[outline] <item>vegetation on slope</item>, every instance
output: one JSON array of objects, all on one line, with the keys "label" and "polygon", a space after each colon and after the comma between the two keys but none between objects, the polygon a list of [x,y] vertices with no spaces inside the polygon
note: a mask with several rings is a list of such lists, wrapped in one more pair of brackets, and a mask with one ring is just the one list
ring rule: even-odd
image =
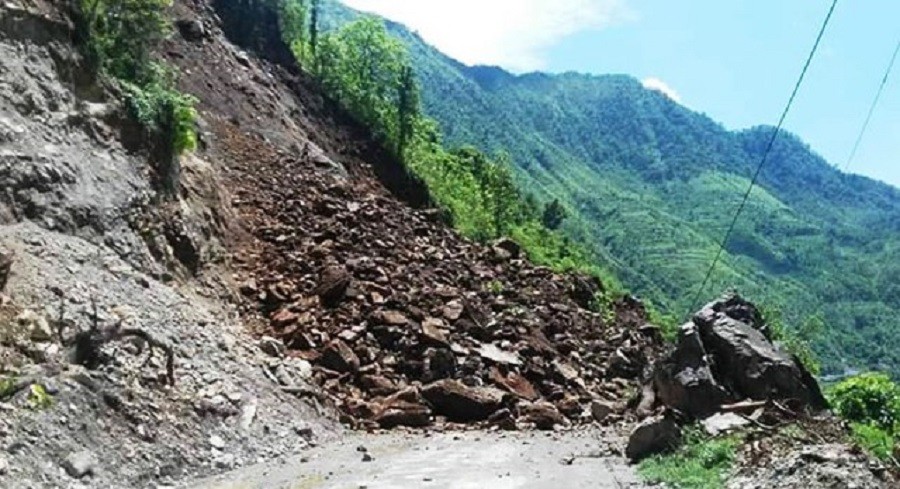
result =
[{"label": "vegetation on slope", "polygon": [[705,435],[699,427],[686,432],[682,445],[673,452],[650,457],[641,462],[637,472],[650,483],[662,483],[675,488],[688,489],[717,489],[723,487],[727,476],[734,463],[739,440],[735,437],[711,438]]},{"label": "vegetation on slope", "polygon": [[172,155],[195,149],[197,142],[194,126],[195,115],[193,98],[175,89],[175,75],[169,67],[153,59],[153,50],[172,32],[166,11],[171,6],[171,0],[74,0],[75,11],[86,57],[98,72],[116,81],[123,88],[132,116],[165,145],[166,152]]},{"label": "vegetation on slope", "polygon": [[886,374],[868,373],[846,379],[833,387],[828,392],[829,400],[836,414],[851,422],[851,429],[858,444],[882,460],[889,460],[898,465],[896,454],[900,452],[900,386],[892,381]]},{"label": "vegetation on slope", "polygon": [[456,228],[468,237],[483,241],[503,236],[513,237],[525,250],[533,261],[560,270],[576,270],[600,276],[608,286],[617,284],[614,280],[595,265],[596,261],[583,249],[552,229],[561,225],[568,213],[559,201],[549,202],[542,207],[532,195],[522,192],[516,182],[508,155],[499,150],[492,156],[471,146],[448,147],[437,124],[422,114],[420,103],[420,90],[406,46],[388,34],[383,21],[374,17],[361,17],[338,28],[324,29],[320,24],[322,3],[308,0],[280,0],[278,6],[284,40],[290,45],[300,65],[315,76],[329,95],[339,102],[402,160],[408,169],[425,182],[433,199],[447,214]]},{"label": "vegetation on slope", "polygon": [[[701,305],[691,303],[773,129],[765,126],[732,133],[705,116],[689,110],[628,76],[550,75],[536,73],[516,76],[494,67],[467,67],[441,54],[400,25],[389,23],[390,32],[407,46],[421,85],[424,112],[440,123],[447,142],[473,144],[485,153],[507,150],[522,188],[547,202],[557,198],[572,214],[560,227],[564,234],[583,246],[633,290],[679,318]],[[860,368],[886,370],[900,376],[900,336],[896,335],[900,306],[900,262],[893,258],[900,248],[900,191],[887,185],[837,171],[792,135],[780,137],[724,255],[703,298],[733,287],[754,300],[781,308],[789,325],[801,325],[814,314],[825,319],[825,327],[814,345],[827,374]],[[328,15],[338,24],[354,20],[356,13],[330,2]]]}]

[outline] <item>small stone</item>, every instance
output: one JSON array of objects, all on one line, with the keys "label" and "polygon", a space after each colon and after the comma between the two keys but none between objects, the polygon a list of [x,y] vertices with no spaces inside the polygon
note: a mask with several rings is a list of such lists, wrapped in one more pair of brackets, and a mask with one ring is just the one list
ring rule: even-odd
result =
[{"label": "small stone", "polygon": [[362,459],[363,462],[370,462],[374,460],[374,458],[367,452],[363,454]]},{"label": "small stone", "polygon": [[230,469],[234,467],[235,463],[235,456],[232,454],[224,454],[216,458],[215,463],[216,467],[220,469]]},{"label": "small stone", "polygon": [[750,421],[734,413],[718,413],[700,422],[706,432],[711,436],[715,436],[749,425]]},{"label": "small stone", "polygon": [[212,447],[216,449],[221,450],[225,448],[225,442],[219,435],[213,435],[209,437],[209,442]]},{"label": "small stone", "polygon": [[613,411],[613,407],[610,403],[598,401],[593,401],[590,406],[591,414],[594,420],[598,422],[601,422],[607,418]]},{"label": "small stone", "polygon": [[259,341],[258,345],[261,351],[270,356],[275,357],[279,357],[283,356],[285,349],[285,345],[278,339],[268,336],[263,336]]},{"label": "small stone", "polygon": [[5,475],[9,470],[9,463],[5,457],[1,456],[0,457],[0,475]]},{"label": "small stone", "polygon": [[360,365],[360,360],[350,347],[341,340],[333,340],[325,349],[322,354],[321,360],[321,364],[327,368],[339,372],[350,372],[355,373],[359,371]]},{"label": "small stone", "polygon": [[625,453],[629,459],[636,462],[648,456],[667,451],[673,449],[681,439],[681,430],[672,419],[662,416],[645,419],[631,432]]},{"label": "small stone", "polygon": [[50,341],[53,336],[52,331],[47,320],[42,316],[31,310],[25,310],[15,318],[18,324],[27,329],[29,333],[30,337],[33,341]]},{"label": "small stone", "polygon": [[92,452],[85,450],[72,453],[63,461],[63,467],[69,475],[75,478],[81,478],[94,472],[96,464],[96,457]]}]

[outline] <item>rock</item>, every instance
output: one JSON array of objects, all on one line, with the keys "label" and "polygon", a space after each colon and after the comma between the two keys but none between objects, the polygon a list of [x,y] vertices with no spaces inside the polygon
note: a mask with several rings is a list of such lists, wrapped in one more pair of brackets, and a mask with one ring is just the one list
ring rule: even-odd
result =
[{"label": "rock", "polygon": [[509,238],[502,238],[492,243],[492,249],[497,257],[503,260],[515,259],[519,257],[521,252],[521,247]]},{"label": "rock", "polygon": [[504,377],[497,368],[493,367],[490,374],[491,381],[518,397],[529,401],[533,401],[537,399],[539,395],[533,384],[521,375],[514,372],[511,372]]},{"label": "rock", "polygon": [[461,317],[464,307],[462,303],[454,300],[446,304],[442,309],[442,314],[444,318],[450,321],[456,321]]},{"label": "rock", "polygon": [[797,360],[767,339],[761,331],[748,324],[718,313],[711,323],[700,323],[705,345],[716,360],[718,373],[726,378],[725,384],[733,386],[737,399],[752,399],[756,400],[777,399],[795,399],[816,409],[823,409],[828,405],[817,384],[801,364]]},{"label": "rock", "polygon": [[247,401],[242,407],[239,422],[240,428],[244,431],[248,431],[250,428],[255,418],[258,407],[258,399],[254,397]]},{"label": "rock", "polygon": [[423,427],[431,424],[431,410],[426,406],[422,404],[408,402],[401,400],[394,400],[383,404],[373,418],[382,428],[387,429],[393,428],[398,426],[417,427]]},{"label": "rock", "polygon": [[555,426],[567,424],[567,421],[554,405],[546,402],[539,402],[537,403],[529,404],[522,407],[521,410],[523,417],[526,422],[533,423],[538,430],[552,430]]},{"label": "rock", "polygon": [[223,454],[215,458],[215,464],[218,469],[228,470],[234,468],[236,460],[234,454]]},{"label": "rock", "polygon": [[721,405],[729,399],[729,394],[714,376],[704,344],[697,327],[692,323],[687,323],[680,328],[676,350],[666,358],[657,364],[654,373],[654,383],[657,399],[665,405],[697,418],[704,418],[718,411]]},{"label": "rock", "polygon": [[603,422],[614,410],[613,405],[607,402],[597,401],[593,401],[590,406],[590,410],[592,418],[598,422]]},{"label": "rock", "polygon": [[20,313],[16,318],[17,323],[28,332],[30,338],[34,341],[44,342],[52,340],[53,334],[48,321],[42,316],[29,309]]},{"label": "rock", "polygon": [[351,281],[351,276],[343,266],[332,265],[324,268],[320,273],[319,281],[317,287],[311,292],[318,296],[324,305],[329,306],[335,306],[344,298]]},{"label": "rock", "polygon": [[630,436],[625,452],[626,456],[633,462],[637,462],[648,456],[667,451],[672,449],[679,443],[681,435],[680,429],[673,419],[665,416],[656,416],[645,420],[635,427]]},{"label": "rock", "polygon": [[203,40],[206,36],[206,30],[203,25],[199,20],[187,19],[180,19],[175,21],[175,24],[179,32],[184,39],[191,42],[195,42]]},{"label": "rock", "polygon": [[86,449],[81,451],[72,453],[67,456],[63,462],[62,466],[70,476],[79,479],[87,475],[93,474],[96,468],[97,461],[95,455]]},{"label": "rock", "polygon": [[362,462],[370,462],[374,460],[374,459],[368,452],[364,452],[362,458]]},{"label": "rock", "polygon": [[408,324],[409,320],[405,315],[397,311],[391,310],[377,312],[374,315],[375,320],[381,324],[397,326],[402,326]]},{"label": "rock", "polygon": [[580,274],[573,275],[572,299],[583,309],[591,309],[595,307],[598,295],[604,291],[603,286],[599,279],[593,276]]},{"label": "rock", "polygon": [[717,412],[723,403],[744,400],[793,399],[815,409],[823,409],[827,404],[816,381],[801,363],[769,340],[760,315],[754,306],[735,294],[705,306],[691,321],[680,328],[677,348],[655,366],[653,378],[657,397],[661,403],[697,418],[705,418]]},{"label": "rock", "polygon": [[750,424],[748,420],[734,413],[718,413],[701,421],[701,424],[706,432],[711,436],[715,436],[732,431]]},{"label": "rock", "polygon": [[210,446],[215,449],[220,450],[224,449],[226,445],[224,439],[217,435],[212,435],[209,439]]},{"label": "rock", "polygon": [[1,455],[0,456],[0,476],[5,475],[8,473],[9,469],[9,463],[5,457]]},{"label": "rock", "polygon": [[422,395],[432,407],[435,413],[444,416],[453,421],[477,421],[484,420],[503,406],[505,396],[503,392],[495,388],[483,387],[469,387],[456,380],[446,379],[427,385],[422,391]]},{"label": "rock", "polygon": [[522,364],[520,357],[515,353],[505,351],[493,344],[483,344],[476,349],[476,350],[481,357],[497,364],[517,366]]},{"label": "rock", "polygon": [[276,328],[283,329],[297,322],[300,316],[286,308],[276,311],[271,317],[271,323]]},{"label": "rock", "polygon": [[270,356],[277,357],[283,356],[285,349],[285,345],[278,339],[268,336],[264,336],[259,340],[258,344],[261,351]]},{"label": "rock", "polygon": [[0,292],[3,292],[7,284],[11,271],[14,260],[14,253],[10,251],[8,252],[0,251]]},{"label": "rock", "polygon": [[449,343],[444,333],[441,329],[443,322],[437,319],[432,318],[428,318],[422,322],[422,335],[424,340],[431,345],[442,347],[449,347]]},{"label": "rock", "polygon": [[355,373],[359,371],[360,365],[360,360],[350,347],[341,340],[333,340],[324,350],[320,359],[320,363],[327,368],[338,372],[351,373]]}]

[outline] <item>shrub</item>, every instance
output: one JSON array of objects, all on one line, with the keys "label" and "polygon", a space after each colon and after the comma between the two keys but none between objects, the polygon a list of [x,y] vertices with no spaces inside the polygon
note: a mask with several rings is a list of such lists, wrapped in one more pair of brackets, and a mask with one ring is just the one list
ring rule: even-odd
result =
[{"label": "shrub", "polygon": [[852,422],[873,425],[889,433],[893,433],[900,428],[900,387],[885,374],[877,373],[865,373],[845,380],[830,389],[829,395],[831,403],[835,412],[842,417]]},{"label": "shrub", "polygon": [[83,51],[99,72],[117,81],[124,90],[131,115],[149,131],[162,135],[175,154],[196,149],[194,98],[176,91],[174,71],[152,60],[152,50],[172,32],[165,10],[171,6],[171,0],[79,0],[76,11],[83,40]]}]

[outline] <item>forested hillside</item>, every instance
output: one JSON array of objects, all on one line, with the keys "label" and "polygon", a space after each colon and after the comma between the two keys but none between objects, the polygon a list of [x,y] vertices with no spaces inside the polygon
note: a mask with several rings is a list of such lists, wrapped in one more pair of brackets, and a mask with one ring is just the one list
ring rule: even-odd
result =
[{"label": "forested hillside", "polygon": [[[691,111],[626,75],[540,74],[514,75],[495,67],[467,67],[447,57],[402,26],[388,22],[389,30],[409,47],[426,114],[438,121],[449,145],[473,144],[488,154],[509,153],[523,187],[545,202],[558,199],[570,212],[561,229],[584,245],[631,290],[650,300],[679,320],[696,305],[692,301],[773,129],[762,126],[738,132],[729,131],[705,115]],[[815,344],[828,374],[870,367],[900,373],[900,337],[896,334],[900,304],[900,190],[876,181],[838,171],[796,137],[782,133],[710,285],[702,295],[704,300],[733,287],[778,310],[789,323],[799,325],[817,316],[825,325]],[[358,15],[334,3],[327,10],[332,25]]]}]

